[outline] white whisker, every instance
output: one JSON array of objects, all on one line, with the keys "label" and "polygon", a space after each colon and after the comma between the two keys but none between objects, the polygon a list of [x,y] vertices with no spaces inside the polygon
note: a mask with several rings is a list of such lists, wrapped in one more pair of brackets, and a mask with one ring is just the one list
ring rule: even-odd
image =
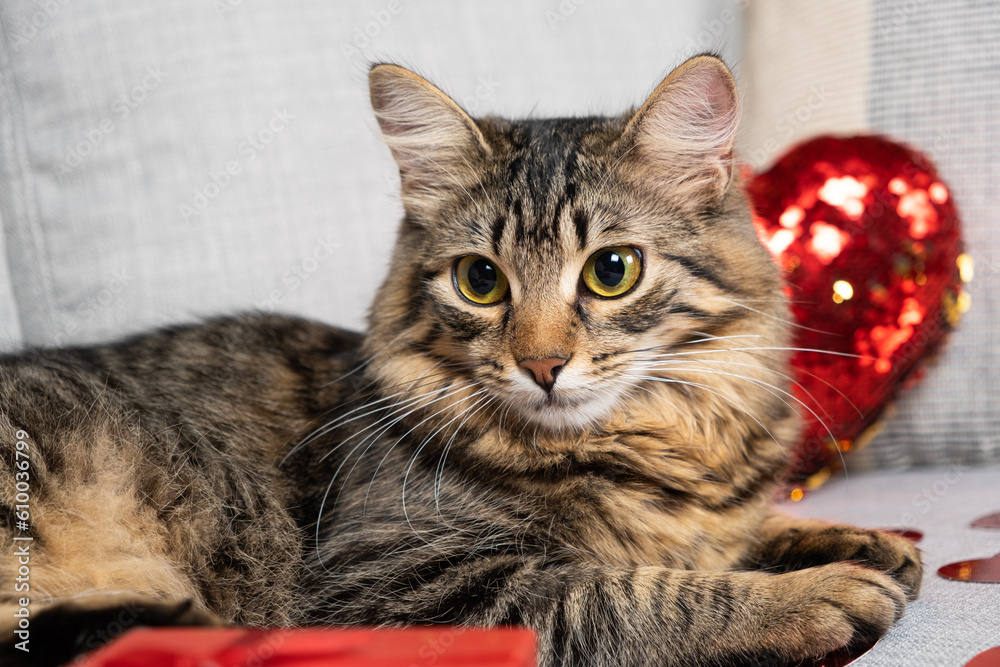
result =
[{"label": "white whisker", "polygon": [[[442,413],[457,406],[464,402],[481,395],[488,391],[485,389],[480,389],[472,394],[463,398],[455,405],[449,405],[444,407],[429,415],[413,426],[390,445],[374,471],[368,487],[365,498],[364,507],[367,507],[367,503],[372,485],[382,465],[396,446],[407,437],[421,426]],[[431,434],[424,442],[438,433],[442,429],[438,429]],[[358,459],[358,463],[368,450],[366,449]],[[347,478],[349,478],[354,468],[348,472]],[[444,425],[450,424],[456,418],[454,418]]]},{"label": "white whisker", "polygon": [[825,331],[805,326],[791,320],[781,318],[776,316],[751,307],[737,301],[723,298],[719,298],[724,302],[742,308],[760,315],[767,318],[784,323],[796,328],[817,333],[840,337],[842,335],[833,332]]},{"label": "white whisker", "polygon": [[477,400],[473,405],[466,408],[444,425],[435,431],[421,442],[410,458],[402,481],[401,500],[403,513],[407,523],[415,535],[420,535],[413,526],[406,505],[406,486],[411,471],[416,460],[421,452],[434,436],[461,416],[465,415],[464,419],[456,428],[455,432],[452,436],[452,440],[456,437],[462,426],[484,406],[489,404],[489,397],[485,397]]},{"label": "white whisker", "polygon": [[[331,477],[323,495],[317,517],[316,528],[316,543],[317,553],[319,553],[320,545],[321,521],[333,485],[343,468],[357,450],[371,439],[372,442],[405,417],[420,409],[420,407],[411,410],[380,429],[361,440],[344,458]],[[321,462],[352,439],[386,419],[384,417],[339,443],[322,457]],[[443,396],[434,399],[428,402],[429,405],[475,385],[471,382],[465,384]],[[426,394],[417,398],[422,400]],[[400,411],[397,410],[391,414],[396,414]],[[407,403],[412,404],[413,399]],[[342,484],[341,493],[343,488]]]},{"label": "white whisker", "polygon": [[653,376],[637,375],[629,374],[624,377],[655,382],[679,384],[701,389],[718,397],[737,408],[760,426],[767,435],[784,451],[784,447],[764,424],[761,420],[754,415],[747,407],[742,405],[730,397],[724,395],[717,391],[712,387],[698,383],[670,378],[661,378]]}]

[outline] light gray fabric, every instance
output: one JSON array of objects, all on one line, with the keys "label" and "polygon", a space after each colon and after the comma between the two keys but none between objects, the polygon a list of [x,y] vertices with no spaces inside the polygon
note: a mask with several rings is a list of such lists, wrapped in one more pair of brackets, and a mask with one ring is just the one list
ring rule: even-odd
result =
[{"label": "light gray fabric", "polygon": [[[6,198],[2,177],[0,177],[0,353],[17,348],[21,340],[19,314],[15,299],[13,278],[8,263],[7,244],[4,231],[4,222],[5,210],[2,203]],[[8,102],[11,80],[8,75],[9,61],[3,47],[5,41],[0,35],[0,165],[7,165],[9,156],[6,148],[11,145],[10,138],[16,134],[14,124],[16,116]],[[0,166],[0,173],[2,175],[4,167]]]},{"label": "light gray fabric", "polygon": [[20,330],[19,319],[14,298],[12,278],[8,268],[5,239],[2,230],[2,224],[0,224],[0,353],[14,349],[18,346],[20,339]]},{"label": "light gray fabric", "polygon": [[[968,251],[976,261],[976,277],[968,286],[973,305],[935,365],[928,366],[925,378],[915,388],[901,395],[883,431],[869,446],[848,458],[848,467],[855,470],[953,463],[1000,462],[1000,350],[994,333],[1000,323],[1000,189],[1000,113],[1000,9],[996,2],[887,0],[852,0],[846,3],[804,3],[793,0],[759,0],[749,7],[746,60],[751,95],[759,98],[784,100],[784,106],[748,103],[743,152],[757,166],[764,169],[796,140],[822,133],[883,133],[929,153],[949,187],[960,212]],[[817,86],[831,93],[824,98],[812,92]],[[858,107],[867,109],[867,118],[855,117]],[[839,118],[833,116],[843,107],[848,111]]]},{"label": "light gray fabric", "polygon": [[823,133],[852,134],[867,130],[868,100],[867,72],[871,61],[871,0],[839,0],[835,2],[804,2],[792,0],[755,0],[745,4],[744,116],[737,142],[738,157],[756,170],[763,170],[779,158],[789,146]]},{"label": "light gray fabric", "polygon": [[992,556],[1000,551],[1000,530],[975,529],[968,526],[974,519],[1000,510],[1000,494],[997,490],[1000,466],[975,468],[946,467],[896,473],[881,471],[837,479],[807,496],[801,503],[784,505],[783,510],[793,514],[874,528],[917,528],[925,534],[920,545],[926,570],[920,598],[909,605],[904,616],[871,652],[852,664],[858,667],[898,667],[906,665],[926,667],[960,667],[980,651],[1000,644],[1000,584],[971,583],[947,580],[935,574],[938,568],[948,563]]},{"label": "light gray fabric", "polygon": [[0,208],[25,344],[84,343],[112,338],[160,324],[255,307],[291,312],[357,328],[384,271],[399,215],[396,169],[375,134],[364,79],[370,60],[397,60],[423,71],[475,113],[562,114],[620,110],[639,101],[675,63],[706,48],[736,54],[736,3],[726,0],[701,3],[617,3],[576,0],[419,3],[407,0],[337,3],[326,0],[171,0],[97,0],[90,2],[7,0],[0,4],[0,154]]},{"label": "light gray fabric", "polygon": [[926,3],[903,0],[874,0],[873,39],[869,108],[872,128],[908,142],[929,154],[950,186],[960,212],[967,250],[976,261],[976,276],[968,287],[973,303],[940,363],[929,370],[926,380],[898,403],[896,413],[880,436],[857,462],[865,467],[923,465],[951,461],[966,464],[1000,460],[1000,349],[996,331],[1000,318],[1000,119],[1000,5],[972,0]]}]

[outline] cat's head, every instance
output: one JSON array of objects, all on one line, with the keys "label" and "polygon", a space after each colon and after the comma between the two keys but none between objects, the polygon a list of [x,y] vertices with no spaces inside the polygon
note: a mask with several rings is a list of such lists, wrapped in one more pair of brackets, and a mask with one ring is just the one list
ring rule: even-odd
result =
[{"label": "cat's head", "polygon": [[474,119],[444,93],[414,73],[394,65],[376,65],[370,72],[371,98],[384,138],[400,168],[405,215],[388,273],[370,313],[369,368],[386,393],[404,392],[444,411],[458,396],[464,409],[564,433],[595,426],[632,398],[659,391],[662,378],[682,378],[675,388],[716,387],[727,370],[696,354],[740,347],[757,349],[755,356],[729,358],[729,375],[752,376],[773,384],[782,367],[786,312],[776,267],[756,239],[747,202],[733,176],[732,152],[739,114],[736,86],[725,64],[711,56],[697,56],[674,70],[640,107],[618,116],[512,121],[491,117]]}]

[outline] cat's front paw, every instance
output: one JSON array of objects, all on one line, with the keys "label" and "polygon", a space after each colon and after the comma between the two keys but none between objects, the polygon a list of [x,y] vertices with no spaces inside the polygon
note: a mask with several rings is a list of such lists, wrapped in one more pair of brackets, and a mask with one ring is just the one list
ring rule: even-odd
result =
[{"label": "cat's front paw", "polygon": [[902,614],[906,603],[906,592],[891,576],[852,563],[835,563],[818,567],[777,575],[777,616],[764,620],[774,653],[795,660],[818,657],[844,647],[860,647],[875,643]]},{"label": "cat's front paw", "polygon": [[784,541],[783,551],[776,559],[786,570],[797,570],[840,561],[849,561],[889,575],[896,580],[906,593],[908,599],[913,600],[918,596],[923,574],[920,552],[909,540],[884,531],[864,529],[843,525],[828,525],[809,530],[793,531],[792,538]]}]

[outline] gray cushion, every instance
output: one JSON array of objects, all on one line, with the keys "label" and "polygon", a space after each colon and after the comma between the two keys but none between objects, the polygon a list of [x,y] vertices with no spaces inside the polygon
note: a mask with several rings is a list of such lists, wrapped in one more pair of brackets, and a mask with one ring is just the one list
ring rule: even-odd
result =
[{"label": "gray cushion", "polygon": [[13,277],[9,270],[4,235],[0,232],[0,350],[14,348],[20,343],[20,328],[13,289]]},{"label": "gray cushion", "polygon": [[422,4],[407,0],[343,3],[315,0],[244,2],[236,0],[97,0],[90,2],[7,0],[0,4],[0,153],[0,206],[21,333],[25,344],[67,344],[105,340],[160,324],[255,307],[296,313],[357,328],[385,269],[399,214],[396,169],[376,136],[367,100],[366,73],[370,61],[396,58],[425,72],[475,112],[558,114],[619,110],[642,99],[665,72],[686,56],[705,48],[732,49],[737,19],[727,0],[703,3],[635,3],[631,20],[619,5],[566,0],[541,5],[527,0],[470,3],[455,1]]}]

